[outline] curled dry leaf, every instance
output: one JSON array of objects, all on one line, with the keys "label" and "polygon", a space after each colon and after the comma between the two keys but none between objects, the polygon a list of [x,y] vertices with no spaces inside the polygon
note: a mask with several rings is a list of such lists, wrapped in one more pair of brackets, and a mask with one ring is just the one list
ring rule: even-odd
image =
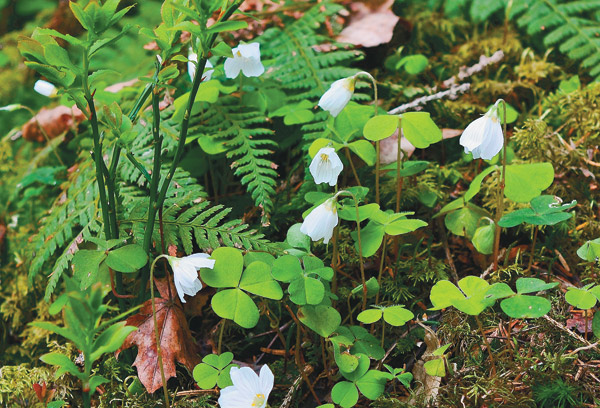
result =
[{"label": "curled dry leaf", "polygon": [[349,23],[342,31],[336,40],[341,42],[369,48],[388,43],[391,41],[394,32],[394,28],[399,19],[391,10],[392,1],[387,1],[382,4],[379,2],[372,2],[375,9],[361,3],[354,3],[352,6],[353,13]]},{"label": "curled dry leaf", "polygon": [[[168,283],[164,280],[156,280],[156,285],[161,297],[155,298],[157,322],[159,329],[159,336],[165,375],[166,380],[176,376],[176,361],[182,364],[192,373],[194,366],[200,363],[195,344],[182,308],[176,297],[176,291],[172,284]],[[139,313],[127,319],[126,324],[138,327],[137,331],[131,333],[126,339],[122,347],[117,352],[117,357],[119,352],[135,345],[138,349],[137,356],[133,364],[137,369],[139,379],[149,393],[153,393],[162,386],[161,374],[158,359],[151,300],[147,300],[143,305]],[[169,289],[169,284],[172,297],[169,300]]]},{"label": "curled dry leaf", "polygon": [[38,113],[23,126],[23,136],[26,140],[40,142],[44,142],[46,138],[40,127],[44,130],[49,139],[55,138],[85,119],[83,112],[75,106],[71,108],[62,105],[50,109],[46,108],[42,108]]}]

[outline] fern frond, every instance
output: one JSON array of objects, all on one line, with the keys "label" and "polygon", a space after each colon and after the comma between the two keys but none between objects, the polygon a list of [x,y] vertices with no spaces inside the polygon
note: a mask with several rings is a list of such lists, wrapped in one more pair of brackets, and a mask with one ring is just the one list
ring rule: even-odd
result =
[{"label": "fern frond", "polygon": [[597,79],[600,78],[600,69],[597,65],[600,61],[600,30],[597,19],[588,18],[600,11],[600,0],[582,0],[578,1],[560,0],[520,0],[515,3],[515,8],[512,15],[518,15],[517,24],[521,27],[525,27],[528,34],[533,35],[544,31],[544,45],[549,46],[560,44],[558,49],[569,58],[576,61],[581,61],[581,66],[585,68],[594,67],[589,73]]},{"label": "fern frond", "polygon": [[256,205],[262,207],[265,213],[270,213],[273,208],[272,198],[275,194],[277,172],[273,168],[273,162],[265,158],[273,152],[268,148],[276,148],[277,144],[266,137],[273,135],[273,131],[267,128],[266,118],[263,113],[242,106],[241,98],[230,96],[221,96],[217,102],[211,105],[192,127],[190,131],[192,140],[202,137],[209,137],[225,143],[228,148],[227,157],[232,160],[231,166],[235,176],[239,177],[242,184],[246,185]]},{"label": "fern frond", "polygon": [[[183,197],[173,198],[166,206],[162,221],[165,245],[181,245],[187,254],[193,253],[194,240],[201,249],[213,249],[224,245],[252,250],[261,250],[276,253],[282,252],[277,245],[266,240],[263,234],[258,233],[254,230],[248,230],[248,225],[244,224],[239,220],[223,221],[232,210],[221,205],[210,206],[210,202],[187,195]],[[141,198],[131,210],[127,223],[131,224],[134,237],[143,237],[147,211],[147,200]],[[154,242],[160,242],[160,233],[157,227],[154,232],[153,236]],[[159,224],[158,218],[155,225]]]},{"label": "fern frond", "polygon": [[[341,11],[343,7],[337,4],[324,2],[310,9],[298,20],[286,22],[282,27],[271,27],[258,39],[261,44],[265,57],[270,58],[269,67],[266,77],[279,81],[286,93],[289,104],[305,100],[311,101],[316,106],[319,99],[333,81],[353,75],[359,71],[348,67],[350,63],[362,57],[361,53],[337,43],[331,44],[331,50],[325,51],[321,44],[331,43],[330,39],[318,33],[326,20]],[[326,137],[322,134],[326,129],[326,122],[329,117],[328,113],[319,110],[311,123],[304,124],[301,129],[305,140],[310,141],[320,137]],[[357,91],[354,95],[354,100],[369,100],[369,96]]]}]

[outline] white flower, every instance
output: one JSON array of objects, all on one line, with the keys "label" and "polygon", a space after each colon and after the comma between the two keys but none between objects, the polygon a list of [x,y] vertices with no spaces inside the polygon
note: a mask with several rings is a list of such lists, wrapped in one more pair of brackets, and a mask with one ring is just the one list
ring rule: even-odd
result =
[{"label": "white flower", "polygon": [[330,112],[333,117],[336,117],[344,108],[350,100],[353,94],[355,87],[356,78],[354,76],[335,81],[320,99],[318,105],[323,109]]},{"label": "white flower", "polygon": [[[193,82],[196,71],[198,59],[197,54],[193,52],[190,46],[188,57],[188,73],[191,80]],[[211,78],[214,71],[212,63],[208,59],[206,62],[205,69],[203,73],[205,81],[209,81]]]},{"label": "white flower", "polygon": [[48,97],[53,97],[57,96],[58,92],[57,88],[52,84],[49,82],[42,80],[38,80],[34,85],[34,90],[40,94],[41,94]]},{"label": "white flower", "polygon": [[21,108],[23,106],[19,104],[11,104],[9,105],[8,105],[0,107],[0,111],[9,111],[9,112],[17,110]]},{"label": "white flower", "polygon": [[481,158],[485,160],[490,160],[502,149],[504,141],[500,119],[498,115],[498,102],[483,116],[470,123],[461,135],[459,142],[464,148],[466,153],[472,152],[474,159]]},{"label": "white flower", "polygon": [[326,245],[333,235],[333,229],[338,223],[338,219],[336,201],[336,197],[332,197],[321,204],[308,214],[301,226],[300,231],[310,237],[313,241],[317,241],[323,238],[323,243]]},{"label": "white flower", "polygon": [[274,376],[267,365],[263,365],[260,371],[260,377],[251,368],[247,367],[238,368],[236,367],[231,368],[230,375],[233,385],[222,389],[218,401],[219,405],[223,408],[265,408],[269,395],[273,388],[274,380]]},{"label": "white flower", "polygon": [[236,78],[242,70],[243,75],[247,77],[258,77],[266,70],[260,60],[260,43],[252,43],[250,44],[241,44],[237,47],[232,49],[233,54],[233,58],[227,58],[224,64],[224,70],[227,78]]},{"label": "white flower", "polygon": [[309,167],[311,173],[314,178],[316,184],[327,183],[331,186],[335,186],[337,183],[337,179],[343,168],[343,165],[334,148],[330,147],[325,147],[320,149],[313,159]]},{"label": "white flower", "polygon": [[213,268],[216,260],[208,259],[209,255],[202,253],[198,253],[186,257],[180,258],[169,256],[167,258],[173,271],[175,287],[182,303],[187,303],[184,299],[184,294],[191,296],[195,296],[197,292],[202,289],[202,284],[198,277],[197,270],[201,268]]}]

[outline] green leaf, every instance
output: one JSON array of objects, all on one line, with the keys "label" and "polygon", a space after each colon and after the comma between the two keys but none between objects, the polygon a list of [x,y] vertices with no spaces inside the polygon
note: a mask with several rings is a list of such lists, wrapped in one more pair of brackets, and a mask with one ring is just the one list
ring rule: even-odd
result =
[{"label": "green leaf", "polygon": [[581,87],[580,79],[578,75],[573,75],[575,76],[572,76],[568,79],[561,80],[558,87],[559,91],[565,94],[571,93],[577,90]]},{"label": "green leaf", "polygon": [[519,319],[526,318],[538,318],[543,316],[549,312],[551,308],[551,303],[546,299],[541,297],[518,294],[514,296],[503,300],[500,305],[503,311],[510,317]]},{"label": "green leaf", "polygon": [[424,71],[428,64],[428,58],[421,54],[415,54],[406,56],[400,59],[395,68],[398,70],[403,67],[406,72],[412,75],[418,74]]},{"label": "green leaf", "polygon": [[552,164],[548,163],[534,163],[530,164],[516,164],[506,166],[506,183],[504,192],[506,197],[517,202],[528,202],[540,195],[542,191],[549,187],[552,183],[554,179],[554,170]]},{"label": "green leaf", "polygon": [[378,398],[383,394],[387,380],[387,376],[383,373],[377,370],[369,370],[365,375],[356,381],[356,385],[362,394],[369,399],[374,400]]},{"label": "green leaf", "polygon": [[338,311],[330,306],[320,305],[313,306],[311,305],[307,305],[300,308],[297,313],[299,320],[309,328],[321,336],[325,338],[329,337],[339,326],[341,322],[341,317]]},{"label": "green leaf", "polygon": [[286,243],[295,248],[302,249],[306,251],[306,252],[310,252],[310,237],[300,231],[302,223],[298,223],[292,225],[288,230],[286,236]]},{"label": "green leaf", "polygon": [[282,290],[278,283],[271,277],[271,269],[268,264],[261,261],[254,261],[248,265],[244,271],[239,284],[240,288],[253,294],[275,300],[280,300],[283,296]]},{"label": "green leaf", "polygon": [[430,114],[426,112],[410,112],[402,114],[401,126],[403,133],[407,140],[417,148],[423,149],[428,147],[430,144],[438,142],[442,140],[442,132],[433,121],[430,117]]},{"label": "green leaf", "polygon": [[485,217],[490,219],[490,214],[483,209],[471,203],[467,203],[467,205],[459,209],[447,214],[444,220],[445,225],[453,234],[461,236],[473,237],[479,224],[481,219]]},{"label": "green leaf", "polygon": [[541,279],[533,278],[522,278],[517,279],[516,284],[517,293],[522,294],[537,292],[545,290],[550,289],[558,285],[558,282],[547,283]]},{"label": "green leaf", "polygon": [[389,324],[393,326],[401,326],[405,324],[414,318],[414,314],[410,311],[399,305],[387,307],[383,311],[383,319]]},{"label": "green leaf", "polygon": [[[375,254],[381,245],[385,234],[385,227],[382,225],[373,221],[370,221],[365,228],[361,229],[361,237],[362,255],[365,257],[369,257]],[[358,245],[358,235],[357,231],[354,231],[350,234],[355,241],[355,247],[357,251],[359,250]]]},{"label": "green leaf", "polygon": [[364,161],[367,165],[371,166],[375,164],[377,155],[376,150],[371,143],[365,140],[358,140],[352,142],[348,144],[348,148]]},{"label": "green leaf", "polygon": [[368,120],[363,129],[363,133],[365,138],[372,141],[378,141],[387,138],[395,133],[399,125],[399,117],[396,115],[379,115]]},{"label": "green leaf", "polygon": [[90,378],[89,385],[90,391],[90,395],[93,395],[99,385],[109,382],[109,380],[104,377],[100,375],[95,375]]},{"label": "green leaf", "polygon": [[464,298],[464,296],[460,290],[452,283],[446,280],[440,280],[433,286],[430,292],[430,300],[433,306],[433,310],[443,309],[452,306],[456,301]]},{"label": "green leaf", "polygon": [[119,349],[129,334],[137,330],[137,327],[131,326],[126,326],[126,322],[122,321],[114,324],[105,329],[94,341],[92,349],[93,351],[89,357],[92,363],[104,354],[114,352]]},{"label": "green leaf", "polygon": [[596,296],[588,291],[579,288],[569,287],[565,295],[565,300],[571,305],[579,309],[585,310],[590,309],[595,306],[597,300]]},{"label": "green leaf", "polygon": [[364,323],[369,324],[371,324],[378,321],[382,318],[384,312],[380,309],[368,309],[363,311],[357,316],[357,320]]},{"label": "green leaf", "polygon": [[334,402],[339,405],[343,408],[350,408],[356,405],[359,396],[358,391],[356,387],[353,383],[347,381],[343,381],[334,385],[331,391],[331,397]]},{"label": "green leaf", "polygon": [[228,21],[218,22],[207,28],[206,33],[210,34],[211,33],[218,33],[226,31],[234,31],[242,29],[249,27],[248,26],[247,22],[243,21],[234,21],[230,20]]},{"label": "green leaf", "polygon": [[[356,207],[353,205],[342,205],[338,212],[338,216],[343,220],[357,222]],[[363,205],[358,207],[358,220],[363,221],[369,218],[373,215],[375,211],[379,210],[379,205],[374,203]]]},{"label": "green leaf", "polygon": [[291,282],[288,288],[290,295],[290,300],[298,305],[317,305],[321,303],[325,294],[325,289],[322,282],[313,278],[305,276],[301,276],[301,277]]},{"label": "green leaf", "polygon": [[582,259],[589,262],[595,262],[600,256],[600,238],[588,241],[580,247],[577,251],[577,255]]},{"label": "green leaf", "polygon": [[596,311],[593,318],[592,323],[592,331],[594,335],[596,338],[600,338],[600,312]]},{"label": "green leaf", "polygon": [[58,353],[48,353],[41,356],[39,359],[47,364],[54,365],[61,367],[67,372],[78,377],[81,375],[79,368],[65,355]]},{"label": "green leaf", "polygon": [[219,370],[205,363],[201,363],[196,365],[193,371],[193,377],[196,382],[200,388],[205,390],[214,388],[217,382],[219,375]]},{"label": "green leaf", "polygon": [[106,264],[113,270],[124,273],[130,273],[135,272],[147,264],[148,257],[142,246],[135,244],[130,244],[109,252],[106,258]]},{"label": "green leaf", "polygon": [[470,184],[468,189],[464,196],[464,201],[470,201],[475,195],[479,193],[483,179],[488,175],[499,168],[498,166],[489,166],[475,177]]},{"label": "green leaf", "polygon": [[72,259],[74,276],[81,282],[81,288],[84,289],[96,282],[100,265],[107,256],[106,251],[91,250],[87,250],[80,250],[75,253]]},{"label": "green leaf", "polygon": [[334,350],[334,357],[335,361],[339,368],[341,373],[351,373],[355,371],[358,367],[359,362],[359,358],[347,351],[340,352],[340,344],[336,342],[331,342]]},{"label": "green leaf", "polygon": [[445,377],[446,373],[444,358],[438,358],[440,359],[435,359],[424,362],[424,367],[427,374],[432,376]]},{"label": "green leaf", "polygon": [[274,278],[282,282],[291,282],[298,278],[302,275],[302,268],[300,262],[298,258],[292,255],[283,255],[276,259],[273,264],[272,269],[272,274]]},{"label": "green leaf", "polygon": [[222,389],[229,386],[233,385],[233,383],[230,376],[230,372],[233,367],[240,367],[236,364],[231,364],[221,371],[218,377],[217,382],[217,386]]},{"label": "green leaf", "polygon": [[496,300],[504,298],[515,295],[515,292],[505,283],[496,283],[490,286],[486,292],[486,298]]},{"label": "green leaf", "polygon": [[416,219],[408,219],[403,217],[399,218],[385,226],[385,233],[394,236],[404,234],[415,231],[419,228],[429,225],[424,221]]},{"label": "green leaf", "polygon": [[213,269],[205,268],[201,269],[201,276],[203,281],[208,285],[216,288],[237,287],[241,277],[244,263],[242,254],[238,249],[227,247],[219,247],[212,253],[211,258],[215,260],[215,264]]},{"label": "green leaf", "polygon": [[222,57],[233,58],[233,55],[231,47],[224,42],[220,42],[214,46],[211,51],[214,56],[218,56]]},{"label": "green leaf", "polygon": [[493,253],[493,247],[495,232],[495,225],[490,223],[490,224],[483,226],[478,227],[473,235],[472,242],[475,247],[477,251],[485,255],[489,255]]},{"label": "green leaf", "polygon": [[260,316],[258,308],[249,296],[239,288],[234,289],[226,289],[215,294],[212,299],[211,305],[215,313],[220,317],[232,320],[241,327],[248,329],[253,328],[258,322]]},{"label": "green leaf", "polygon": [[233,360],[234,356],[233,353],[229,352],[225,352],[218,356],[218,363],[214,366],[220,370],[221,370],[225,369]]},{"label": "green leaf", "polygon": [[[372,297],[376,295],[379,291],[379,285],[376,278],[375,277],[371,277],[366,281],[367,291],[367,297]],[[356,287],[352,289],[351,293],[354,294],[358,294],[360,293],[362,297],[363,287],[362,283]]]},{"label": "green leaf", "polygon": [[577,203],[575,200],[569,203],[563,204],[561,200],[554,196],[550,195],[541,195],[531,200],[530,205],[531,208],[525,208],[517,210],[503,216],[499,221],[499,225],[506,228],[513,227],[522,223],[534,225],[553,225],[572,217],[572,214],[564,212],[574,207]]}]

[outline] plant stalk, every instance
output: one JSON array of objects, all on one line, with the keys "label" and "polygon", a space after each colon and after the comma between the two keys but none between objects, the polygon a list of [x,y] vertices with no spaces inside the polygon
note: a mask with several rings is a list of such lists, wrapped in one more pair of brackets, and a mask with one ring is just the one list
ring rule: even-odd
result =
[{"label": "plant stalk", "polygon": [[[158,260],[162,258],[167,258],[164,254],[158,256],[153,262],[151,266],[150,273],[150,287],[151,295],[152,311],[157,354],[163,388],[164,395],[166,407],[170,408],[166,379],[164,372],[162,353],[160,342],[160,337],[158,328],[158,324],[156,314],[156,310],[154,290],[154,272],[155,266]],[[170,281],[166,283],[170,286]]]},{"label": "plant stalk", "polygon": [[507,145],[508,139],[506,131],[507,126],[506,119],[506,102],[501,99],[503,106],[503,137],[504,139],[502,161],[502,170],[501,181],[499,185],[499,190],[497,208],[495,223],[496,224],[493,251],[493,268],[496,272],[498,269],[498,259],[500,239],[501,227],[497,224],[502,216],[504,208],[504,194],[506,171],[507,149]]}]

